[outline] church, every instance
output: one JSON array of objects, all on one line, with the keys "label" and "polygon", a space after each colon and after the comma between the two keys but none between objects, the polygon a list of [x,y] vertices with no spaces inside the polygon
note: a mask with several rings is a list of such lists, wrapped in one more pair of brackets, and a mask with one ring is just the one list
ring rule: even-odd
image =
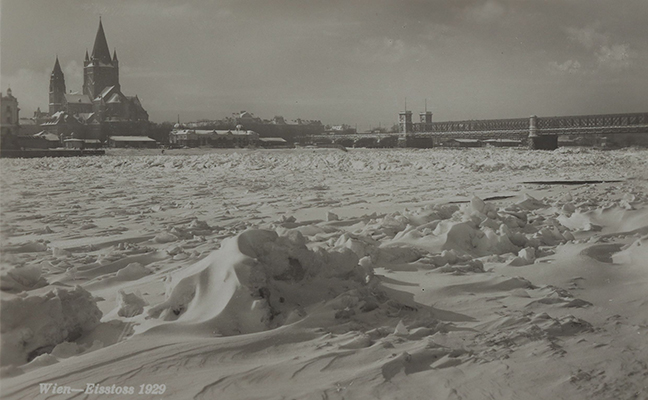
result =
[{"label": "church", "polygon": [[110,135],[144,135],[148,126],[148,115],[137,96],[127,96],[122,93],[119,81],[119,61],[115,50],[111,56],[102,23],[100,19],[91,55],[85,53],[83,85],[81,92],[67,92],[64,75],[57,56],[50,79],[49,92],[49,117],[41,126],[47,130],[58,135],[63,140],[67,138],[99,140],[105,142]]}]

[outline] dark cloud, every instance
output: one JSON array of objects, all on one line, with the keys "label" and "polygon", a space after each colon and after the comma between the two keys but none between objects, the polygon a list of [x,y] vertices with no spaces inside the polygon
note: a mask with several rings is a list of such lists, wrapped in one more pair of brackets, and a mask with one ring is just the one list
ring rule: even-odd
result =
[{"label": "dark cloud", "polygon": [[426,97],[437,119],[479,118],[578,113],[646,111],[648,102],[637,89],[648,80],[648,23],[648,4],[643,0],[616,2],[597,0],[410,0],[347,0],[343,1],[253,0],[176,1],[166,0],[115,1],[111,0],[3,0],[1,18],[2,55],[1,64],[3,90],[9,83],[26,111],[47,105],[47,77],[57,53],[69,72],[68,87],[80,88],[79,66],[86,48],[92,46],[98,18],[102,14],[109,45],[117,48],[122,67],[122,83],[126,93],[140,95],[154,120],[173,120],[178,112],[193,118],[221,117],[246,108],[265,118],[281,113],[290,118],[316,118],[332,123],[393,123],[406,95],[411,106],[421,108]]}]

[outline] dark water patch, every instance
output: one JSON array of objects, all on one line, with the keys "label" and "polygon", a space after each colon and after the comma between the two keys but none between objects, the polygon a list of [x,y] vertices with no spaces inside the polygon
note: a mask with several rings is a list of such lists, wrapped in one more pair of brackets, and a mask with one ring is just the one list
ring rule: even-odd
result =
[{"label": "dark water patch", "polygon": [[489,197],[482,199],[485,201],[491,201],[509,199],[515,197],[515,195],[503,195],[501,196],[495,196]]},{"label": "dark water patch", "polygon": [[[482,199],[484,201],[492,201],[508,199],[516,197],[515,195],[504,195],[500,196],[493,196]],[[449,204],[457,204],[470,203],[470,200],[454,200],[456,201],[451,201],[447,203]]]},{"label": "dark water patch", "polygon": [[526,184],[550,185],[575,185],[592,184],[609,183],[613,183],[624,182],[621,180],[569,180],[567,181],[525,181],[521,183]]}]

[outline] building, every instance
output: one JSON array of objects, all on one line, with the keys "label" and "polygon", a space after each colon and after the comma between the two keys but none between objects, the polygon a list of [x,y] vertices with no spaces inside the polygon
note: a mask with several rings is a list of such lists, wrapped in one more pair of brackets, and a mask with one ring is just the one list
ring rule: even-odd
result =
[{"label": "building", "polygon": [[18,100],[13,96],[10,88],[8,88],[5,96],[0,92],[0,147],[3,149],[19,149],[21,146],[17,138],[20,131]]},{"label": "building", "polygon": [[153,139],[148,137],[142,136],[109,136],[108,141],[109,147],[118,148],[154,148],[158,147],[158,143]]},{"label": "building", "polygon": [[64,142],[65,147],[69,149],[84,149],[84,141],[85,140],[81,139],[69,138],[71,139],[65,139]]},{"label": "building", "polygon": [[48,112],[41,112],[40,108],[39,108],[34,112],[33,117],[29,118],[25,117],[21,117],[19,121],[20,129],[20,136],[33,136],[41,132],[43,129],[41,125],[49,120],[50,116]]},{"label": "building", "polygon": [[169,143],[175,147],[193,147],[206,146],[222,148],[228,148],[254,146],[259,142],[259,136],[255,131],[237,130],[209,130],[187,129],[181,125],[177,124],[169,135]]},{"label": "building", "polygon": [[40,126],[45,130],[56,135],[64,141],[67,138],[73,138],[81,139],[85,134],[88,129],[87,125],[80,115],[72,115],[64,111],[60,111],[55,113]]},{"label": "building", "polygon": [[210,130],[225,131],[252,131],[256,133],[261,137],[280,137],[291,143],[301,138],[311,135],[320,134],[324,132],[324,125],[319,120],[306,120],[298,118],[289,124],[282,116],[276,116],[271,119],[262,119],[247,111],[242,111],[224,119],[216,120],[202,120],[194,122],[188,122],[182,124],[183,129],[212,131]]},{"label": "building", "polygon": [[341,124],[343,125],[326,126],[324,132],[322,133],[333,135],[344,135],[355,134],[357,133],[357,129],[345,124]]},{"label": "building", "polygon": [[45,131],[40,132],[35,134],[25,135],[21,135],[17,138],[21,148],[28,149],[47,149],[60,147],[61,145],[59,138],[57,135],[49,133]]},{"label": "building", "polygon": [[18,100],[12,94],[12,90],[8,88],[5,96],[0,93],[1,100],[0,105],[0,115],[1,119],[0,124],[0,128],[2,136],[9,135],[18,135],[20,130],[19,119],[20,121],[19,114]]},{"label": "building", "polygon": [[266,137],[262,138],[259,138],[258,143],[259,146],[265,148],[295,148],[294,144],[288,142],[284,139],[279,137]]},{"label": "building", "polygon": [[80,92],[67,91],[64,75],[57,56],[50,78],[49,93],[49,113],[50,117],[42,126],[48,129],[54,125],[60,125],[68,122],[82,125],[66,128],[57,127],[57,134],[69,135],[72,130],[77,134],[77,139],[87,139],[104,140],[115,133],[131,135],[145,135],[149,116],[137,96],[127,96],[122,93],[119,78],[119,61],[115,50],[111,56],[102,23],[100,19],[91,55],[86,51],[84,63],[84,71],[83,86]]},{"label": "building", "polygon": [[42,130],[40,125],[33,118],[29,118],[21,117],[19,121],[20,131],[20,135],[25,136],[32,136],[38,133]]},{"label": "building", "polygon": [[237,124],[248,124],[262,123],[262,121],[260,118],[256,117],[251,113],[246,111],[241,111],[237,117],[235,119]]}]

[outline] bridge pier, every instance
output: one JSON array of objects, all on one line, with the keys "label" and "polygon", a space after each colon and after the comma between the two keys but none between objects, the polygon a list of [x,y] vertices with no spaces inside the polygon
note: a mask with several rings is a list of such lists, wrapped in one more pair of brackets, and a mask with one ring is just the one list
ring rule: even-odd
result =
[{"label": "bridge pier", "polygon": [[398,138],[397,147],[402,148],[434,148],[434,141],[431,136],[425,137],[419,137],[411,135],[400,135]]},{"label": "bridge pier", "polygon": [[558,148],[558,135],[541,135],[533,137],[529,136],[529,148],[533,150],[554,150]]},{"label": "bridge pier", "polygon": [[408,137],[405,135],[399,135],[397,142],[397,147],[400,148],[404,148],[408,147]]},{"label": "bridge pier", "polygon": [[424,137],[413,137],[409,138],[408,143],[408,147],[413,148],[433,148],[434,146],[433,140],[432,137],[426,137],[422,136]]},{"label": "bridge pier", "polygon": [[528,145],[531,150],[554,150],[558,148],[558,135],[538,135],[537,130],[537,116],[533,115],[530,117],[529,128]]}]

